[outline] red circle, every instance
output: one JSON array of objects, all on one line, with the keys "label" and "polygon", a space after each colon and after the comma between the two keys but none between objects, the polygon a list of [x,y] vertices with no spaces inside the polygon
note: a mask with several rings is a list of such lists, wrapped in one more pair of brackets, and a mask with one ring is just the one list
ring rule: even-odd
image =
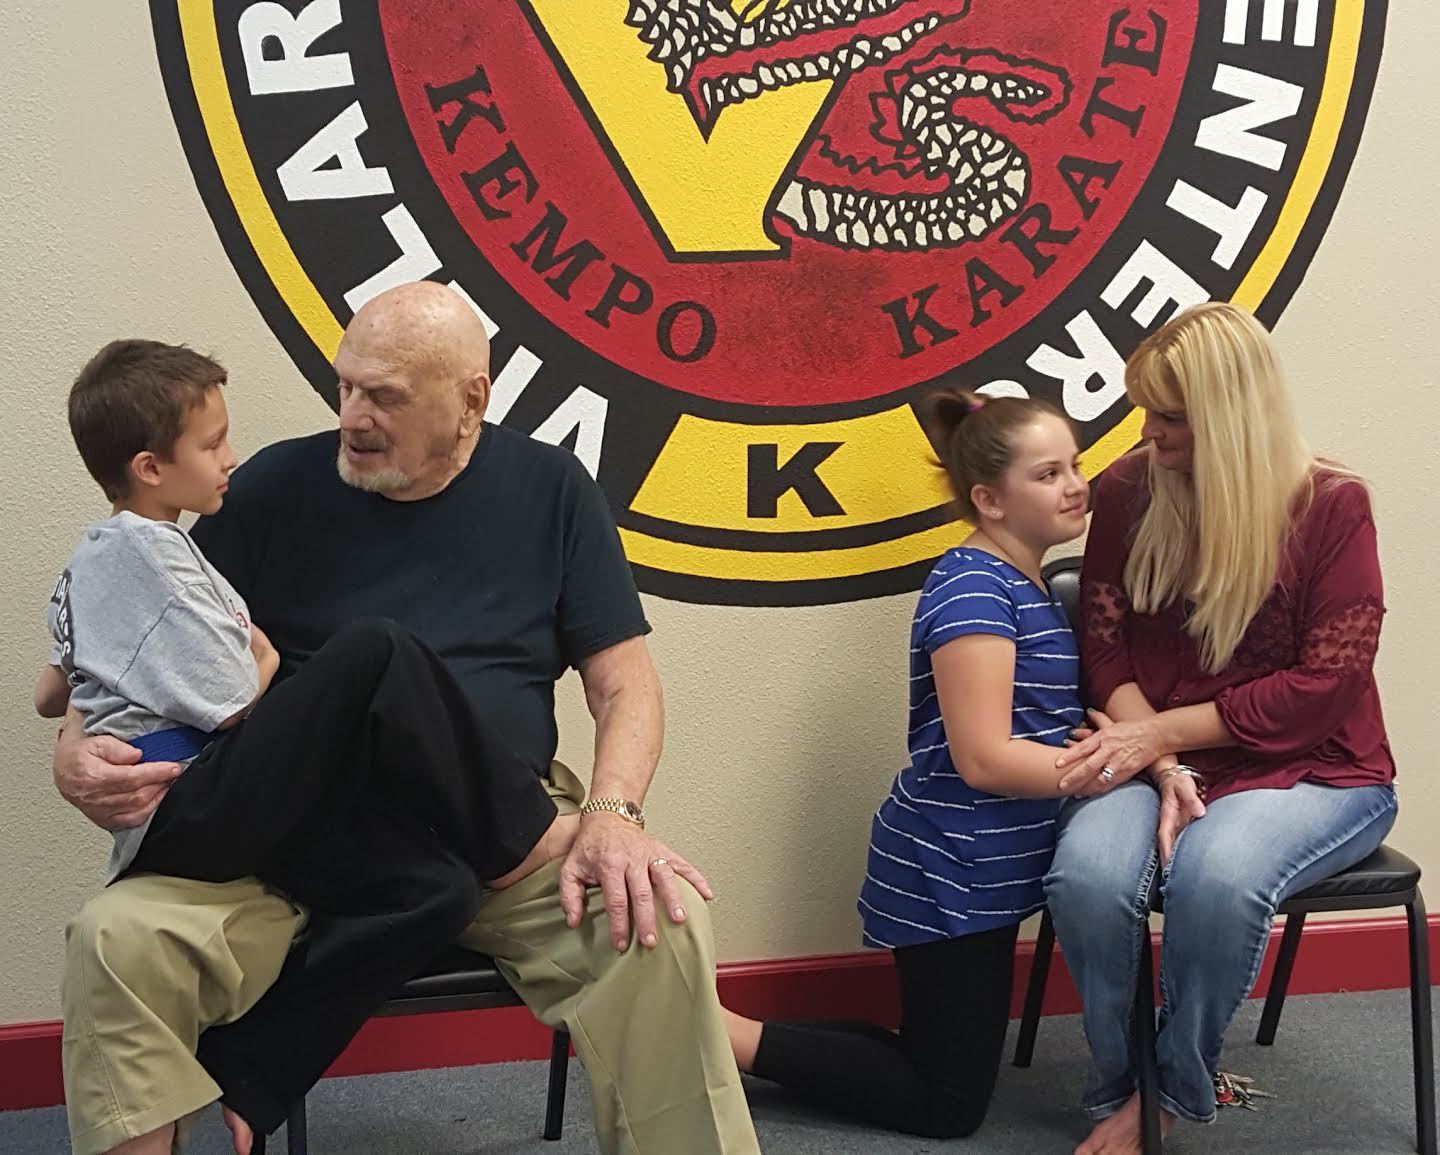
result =
[{"label": "red circle", "polygon": [[[675,389],[720,401],[755,405],[802,406],[865,400],[922,382],[963,364],[1033,320],[1102,250],[1146,181],[1169,133],[1195,35],[1197,0],[1153,0],[1112,27],[1111,0],[1024,6],[981,0],[898,0],[891,15],[953,17],[888,61],[848,75],[780,186],[793,177],[885,195],[944,193],[949,179],[886,166],[916,167],[888,138],[884,108],[896,108],[889,74],[1002,58],[1017,77],[1064,78],[1069,90],[1062,106],[1037,123],[1025,122],[1026,108],[973,95],[951,107],[1012,146],[1029,162],[1024,208],[1043,201],[1057,231],[1078,230],[1068,243],[1040,246],[1053,262],[1037,274],[1019,246],[1001,239],[1015,214],[1004,217],[977,241],[918,250],[848,249],[795,233],[790,222],[772,215],[768,231],[789,243],[783,258],[671,259],[564,81],[561,70],[518,3],[436,0],[428,5],[380,3],[382,27],[401,105],[427,168],[458,220],[488,262],[539,312],[593,351],[633,373]],[[582,272],[566,300],[511,250],[540,221],[549,202],[567,217],[562,246],[587,239],[605,254]],[[426,88],[466,78],[483,67],[504,131],[476,118],[449,152],[439,125],[454,118],[454,104],[435,112]],[[512,215],[488,221],[463,181],[513,144],[539,184],[528,204],[520,190],[495,203]],[[697,302],[714,317],[714,344],[704,356],[685,362],[664,354],[655,326],[663,310],[678,302]],[[588,315],[612,280],[612,263],[645,280],[654,303],[639,317],[616,310],[605,328]],[[913,311],[916,294],[935,284],[927,310],[953,336],[936,344],[921,330],[922,351],[906,357],[888,302],[904,300]],[[1120,167],[1107,186],[1095,179],[1087,191],[1098,203],[1088,220],[1059,167],[1066,156]],[[989,278],[977,259],[1020,291],[988,294],[977,319],[966,277]],[[690,351],[698,328],[692,310],[678,320],[670,348]],[[1094,99],[1140,112],[1134,131],[1112,115],[1085,111]],[[623,20],[630,3],[589,0],[597,18]],[[634,61],[616,61],[615,67],[659,68],[636,33]],[[1153,72],[1146,61],[1158,38],[1152,12],[1163,20],[1163,47]],[[827,152],[861,164],[858,174],[828,158]]]}]

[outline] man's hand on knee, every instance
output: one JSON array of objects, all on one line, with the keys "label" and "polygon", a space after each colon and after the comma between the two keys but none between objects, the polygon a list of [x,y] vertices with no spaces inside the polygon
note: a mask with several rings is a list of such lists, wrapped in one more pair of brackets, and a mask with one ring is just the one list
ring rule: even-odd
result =
[{"label": "man's hand on knee", "polygon": [[658,944],[655,908],[658,900],[674,923],[683,923],[686,917],[684,893],[679,880],[686,879],[707,901],[713,898],[713,892],[702,873],[682,857],[623,817],[602,812],[584,816],[574,847],[561,868],[559,893],[568,926],[577,928],[583,916],[585,887],[597,884],[602,890],[613,943],[617,950],[624,950],[629,943],[631,918],[639,941],[648,948]]},{"label": "man's hand on knee", "polygon": [[56,747],[52,762],[53,777],[59,793],[97,826],[112,831],[140,826],[157,808],[170,784],[182,769],[174,762],[141,763],[141,751],[115,738],[103,735],[86,736],[68,723]]}]

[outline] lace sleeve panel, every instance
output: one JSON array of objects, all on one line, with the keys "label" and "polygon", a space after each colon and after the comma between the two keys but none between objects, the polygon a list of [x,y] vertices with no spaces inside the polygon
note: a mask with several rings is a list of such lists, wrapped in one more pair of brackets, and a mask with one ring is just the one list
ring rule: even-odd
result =
[{"label": "lace sleeve panel", "polygon": [[1086,640],[1103,645],[1116,645],[1122,641],[1124,620],[1130,609],[1130,603],[1124,589],[1117,584],[1103,581],[1085,583],[1082,593],[1083,620],[1085,624]]},{"label": "lace sleeve panel", "polygon": [[1305,673],[1331,677],[1370,670],[1376,655],[1384,609],[1379,598],[1367,595],[1346,605],[1310,626],[1305,635],[1299,662],[1300,669]]}]

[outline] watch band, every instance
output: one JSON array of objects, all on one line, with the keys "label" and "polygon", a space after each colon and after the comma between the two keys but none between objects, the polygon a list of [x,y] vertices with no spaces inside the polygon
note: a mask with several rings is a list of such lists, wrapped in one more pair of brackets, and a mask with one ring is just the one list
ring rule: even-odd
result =
[{"label": "watch band", "polygon": [[637,825],[643,830],[645,826],[645,819],[643,811],[638,804],[626,799],[613,797],[594,797],[585,802],[580,811],[581,815],[602,811],[616,814]]}]

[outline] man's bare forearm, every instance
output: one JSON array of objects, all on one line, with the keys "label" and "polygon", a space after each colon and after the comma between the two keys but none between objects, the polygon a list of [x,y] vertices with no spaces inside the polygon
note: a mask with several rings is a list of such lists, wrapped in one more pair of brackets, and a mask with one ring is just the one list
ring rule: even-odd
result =
[{"label": "man's bare forearm", "polygon": [[614,797],[642,803],[653,778],[663,745],[664,718],[663,701],[658,678],[651,669],[646,676],[637,677],[607,694],[587,695],[596,727],[594,764],[592,772],[590,793],[592,797]]},{"label": "man's bare forearm", "polygon": [[[569,927],[578,927],[584,915],[586,887],[600,886],[612,942],[617,950],[625,950],[633,923],[640,944],[649,949],[657,946],[655,907],[662,906],[676,924],[685,920],[687,898],[680,881],[684,880],[707,901],[714,895],[703,875],[682,857],[620,813],[599,809],[582,818],[578,835],[560,873],[560,899]],[[590,792],[591,799],[614,798],[641,805],[653,778],[663,743],[663,703],[660,684],[643,637],[636,636],[612,646],[579,663],[587,701],[596,728],[595,753]]]}]

